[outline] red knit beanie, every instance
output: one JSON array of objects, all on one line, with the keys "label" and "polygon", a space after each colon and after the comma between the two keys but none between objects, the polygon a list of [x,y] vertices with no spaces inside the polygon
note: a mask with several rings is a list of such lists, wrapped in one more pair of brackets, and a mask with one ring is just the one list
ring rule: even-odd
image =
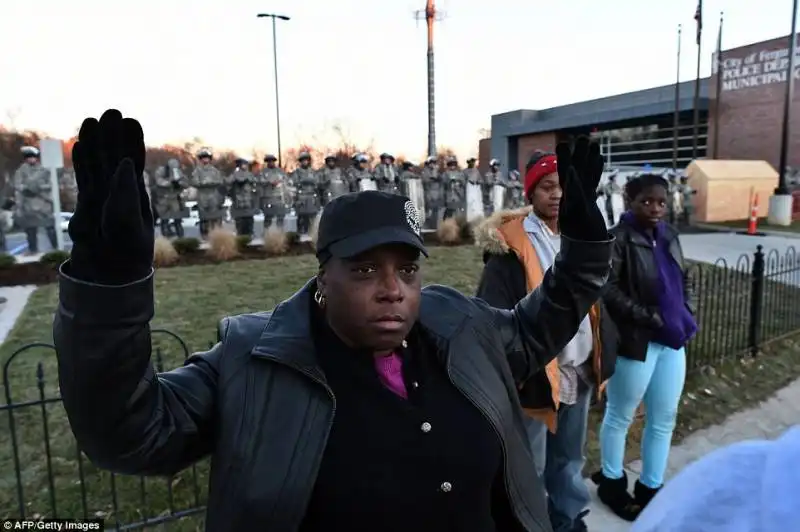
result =
[{"label": "red knit beanie", "polygon": [[525,198],[528,198],[537,184],[543,177],[557,172],[557,159],[556,154],[537,152],[531,159],[526,167],[526,172],[524,182],[524,190]]}]

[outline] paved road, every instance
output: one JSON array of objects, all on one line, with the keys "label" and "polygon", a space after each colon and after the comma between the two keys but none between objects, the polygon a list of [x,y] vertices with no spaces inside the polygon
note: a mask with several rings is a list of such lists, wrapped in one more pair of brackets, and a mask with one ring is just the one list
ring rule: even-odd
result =
[{"label": "paved road", "polygon": [[[671,450],[667,472],[667,479],[671,478],[686,466],[717,448],[740,441],[755,439],[775,439],[788,429],[800,422],[800,379],[778,392],[775,396],[751,409],[734,414],[723,423],[696,432],[688,436],[682,443]],[[619,519],[603,506],[596,497],[596,487],[590,483],[590,492],[593,497],[587,522],[589,530],[601,532],[629,532],[631,525]],[[638,459],[627,466],[629,481],[632,487],[641,469],[641,463]]]}]

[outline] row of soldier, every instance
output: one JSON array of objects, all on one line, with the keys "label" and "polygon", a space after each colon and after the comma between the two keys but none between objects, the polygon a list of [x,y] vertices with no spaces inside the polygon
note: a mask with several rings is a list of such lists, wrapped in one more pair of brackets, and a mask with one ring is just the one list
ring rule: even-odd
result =
[{"label": "row of soldier", "polygon": [[163,234],[181,236],[183,232],[182,219],[189,215],[185,202],[187,189],[195,189],[201,236],[224,221],[226,212],[224,205],[227,196],[231,199],[230,215],[235,220],[237,233],[252,235],[255,215],[260,211],[264,216],[264,227],[274,225],[283,229],[286,216],[293,210],[297,217],[297,229],[302,235],[308,232],[313,219],[324,205],[333,198],[351,192],[373,189],[402,194],[411,198],[420,212],[426,214],[426,226],[434,229],[442,219],[467,215],[467,189],[479,190],[480,215],[489,214],[495,210],[522,206],[522,186],[517,172],[512,172],[506,180],[499,170],[500,162],[492,159],[489,171],[482,175],[476,166],[476,158],[467,159],[467,167],[461,170],[455,157],[448,158],[444,171],[440,171],[435,157],[428,158],[420,170],[408,161],[398,167],[393,156],[387,153],[381,155],[379,164],[370,170],[368,157],[363,154],[353,155],[351,168],[343,169],[337,166],[335,156],[327,156],[321,169],[313,169],[310,153],[299,153],[296,170],[287,174],[280,168],[274,155],[266,155],[263,169],[257,173],[250,172],[251,162],[243,158],[236,161],[236,169],[228,176],[224,176],[213,164],[213,153],[204,147],[197,154],[198,164],[188,177],[182,172],[179,162],[174,159],[145,177]]}]

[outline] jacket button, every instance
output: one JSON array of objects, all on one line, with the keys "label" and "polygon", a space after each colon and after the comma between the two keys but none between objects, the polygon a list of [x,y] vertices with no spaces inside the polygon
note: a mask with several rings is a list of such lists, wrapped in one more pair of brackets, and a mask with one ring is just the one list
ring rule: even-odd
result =
[{"label": "jacket button", "polygon": [[452,489],[452,484],[449,482],[444,481],[440,486],[441,491],[446,493],[451,491]]},{"label": "jacket button", "polygon": [[427,433],[431,431],[432,427],[432,425],[428,422],[424,422],[421,426],[421,430],[425,433]]}]

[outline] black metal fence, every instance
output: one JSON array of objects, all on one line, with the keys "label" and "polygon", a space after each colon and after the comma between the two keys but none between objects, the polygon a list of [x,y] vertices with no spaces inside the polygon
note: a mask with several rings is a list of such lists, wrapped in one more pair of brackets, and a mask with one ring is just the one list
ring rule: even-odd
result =
[{"label": "black metal fence", "polygon": [[[110,529],[125,530],[160,528],[168,525],[170,530],[201,531],[208,484],[208,462],[204,461],[169,479],[138,478],[111,474],[94,467],[77,448],[61,403],[56,374],[53,345],[35,342],[20,348],[5,361],[2,370],[5,404],[0,407],[0,420],[7,418],[7,431],[0,427],[0,518],[77,517],[103,517]],[[772,251],[766,254],[760,245],[753,255],[743,255],[732,265],[721,259],[715,265],[693,264],[688,272],[700,330],[688,347],[689,369],[718,364],[746,356],[755,356],[765,342],[800,330],[800,255],[792,248],[782,255]],[[182,338],[167,330],[154,329],[154,364],[158,370],[179,365],[191,352]]]}]

